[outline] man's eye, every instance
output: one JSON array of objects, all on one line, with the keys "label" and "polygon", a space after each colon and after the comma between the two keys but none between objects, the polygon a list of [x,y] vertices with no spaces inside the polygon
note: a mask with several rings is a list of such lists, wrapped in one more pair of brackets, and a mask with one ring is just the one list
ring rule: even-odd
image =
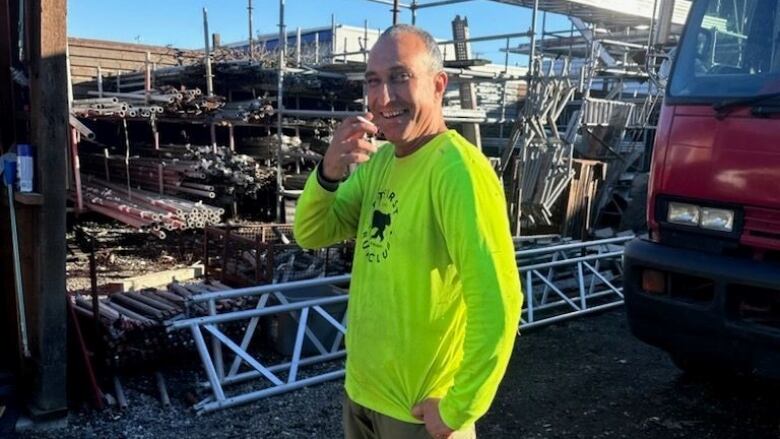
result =
[{"label": "man's eye", "polygon": [[365,79],[366,86],[373,87],[379,84],[379,80],[375,78]]},{"label": "man's eye", "polygon": [[409,80],[411,76],[407,73],[403,72],[404,73],[400,73],[394,74],[391,79],[395,82],[405,82]]}]

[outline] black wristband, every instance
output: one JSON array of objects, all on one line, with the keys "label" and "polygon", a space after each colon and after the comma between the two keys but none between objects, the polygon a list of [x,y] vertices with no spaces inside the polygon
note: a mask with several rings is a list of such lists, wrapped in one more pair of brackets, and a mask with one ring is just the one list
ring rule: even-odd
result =
[{"label": "black wristband", "polygon": [[338,188],[340,181],[335,179],[335,181],[325,177],[321,162],[317,167],[317,178],[318,182],[322,188],[330,192],[335,192]]}]

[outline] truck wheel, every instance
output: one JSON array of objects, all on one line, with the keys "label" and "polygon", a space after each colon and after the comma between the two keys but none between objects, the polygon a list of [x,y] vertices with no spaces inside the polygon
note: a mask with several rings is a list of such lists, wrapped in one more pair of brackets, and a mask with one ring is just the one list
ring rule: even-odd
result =
[{"label": "truck wheel", "polygon": [[734,376],[737,374],[735,370],[723,365],[698,357],[688,354],[674,353],[670,353],[669,356],[676,367],[686,374],[694,377],[711,378]]},{"label": "truck wheel", "polygon": [[643,233],[647,232],[646,212],[647,196],[649,173],[638,173],[635,177],[632,183],[629,193],[628,205],[624,211],[621,219],[620,226],[620,230],[632,230],[636,233]]}]

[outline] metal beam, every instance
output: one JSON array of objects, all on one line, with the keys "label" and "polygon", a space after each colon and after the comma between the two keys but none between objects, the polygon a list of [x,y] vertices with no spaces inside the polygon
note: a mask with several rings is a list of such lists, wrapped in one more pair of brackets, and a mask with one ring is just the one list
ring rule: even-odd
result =
[{"label": "metal beam", "polygon": [[[653,15],[654,0],[539,0],[539,6],[540,10],[563,15],[577,17],[588,23],[593,23],[606,27],[616,29],[641,25],[647,25]],[[685,21],[691,4],[690,0],[678,0],[675,5],[672,24],[674,31],[678,31]],[[490,0],[499,3],[530,8],[536,0]]]},{"label": "metal beam", "polygon": [[252,0],[248,0],[248,25],[249,41],[248,39],[249,45],[249,56],[250,60],[254,60],[254,46],[253,23],[253,9]]},{"label": "metal beam", "polygon": [[[394,6],[394,1],[392,0],[365,0],[367,1],[386,5],[393,6]],[[410,8],[411,6],[410,5],[398,2],[398,7],[406,8]]]},{"label": "metal beam", "polygon": [[[279,54],[279,63],[277,72],[277,135],[279,144],[276,151],[277,159],[277,187],[278,193],[276,198],[277,202],[277,221],[284,222],[285,211],[283,194],[284,190],[284,172],[282,164],[283,160],[283,144],[284,146],[282,112],[284,108],[283,95],[284,97],[284,86],[283,86],[286,64],[287,35],[285,29],[285,0],[279,0],[279,38],[278,42]],[[335,31],[331,36],[335,42]]]},{"label": "metal beam", "polygon": [[213,96],[213,78],[211,68],[211,60],[210,56],[211,52],[209,43],[209,39],[208,16],[207,9],[204,7],[202,10],[203,17],[204,35],[204,48],[205,54],[204,58],[206,81],[206,88],[207,96]]},{"label": "metal beam", "polygon": [[477,37],[470,37],[463,40],[454,40],[440,41],[436,43],[439,45],[454,44],[458,42],[465,42],[469,43],[474,42],[500,40],[508,38],[527,37],[531,36],[531,32],[520,32],[516,33],[499,34]]},{"label": "metal beam", "polygon": [[[458,14],[452,22],[453,40],[455,47],[455,58],[459,61],[466,61],[471,59],[471,52],[470,48],[468,22],[466,18],[462,19]],[[476,86],[471,82],[462,82],[458,84],[460,103],[460,108],[468,110],[477,110],[477,105]],[[481,150],[481,135],[479,123],[463,123],[461,126],[463,136],[471,143]]]},{"label": "metal beam", "polygon": [[535,61],[536,55],[536,51],[537,31],[536,33],[538,15],[539,7],[539,0],[534,0],[532,12],[532,20],[530,33],[531,37],[529,58],[528,71],[529,77],[536,75],[536,65]]},{"label": "metal beam", "polygon": [[658,13],[658,18],[655,24],[655,29],[653,33],[653,38],[652,45],[664,45],[669,39],[671,33],[672,23],[675,7],[675,0],[658,0],[660,3],[660,9]]},{"label": "metal beam", "polygon": [[600,41],[596,39],[594,34],[588,26],[580,18],[574,17],[569,17],[572,23],[587,41],[592,43],[598,51],[599,57],[606,65],[608,67],[615,67],[617,63]]},{"label": "metal beam", "polygon": [[473,1],[474,0],[443,0],[441,1],[437,1],[426,3],[417,3],[412,5],[412,9],[422,9],[426,8],[442,6]]}]

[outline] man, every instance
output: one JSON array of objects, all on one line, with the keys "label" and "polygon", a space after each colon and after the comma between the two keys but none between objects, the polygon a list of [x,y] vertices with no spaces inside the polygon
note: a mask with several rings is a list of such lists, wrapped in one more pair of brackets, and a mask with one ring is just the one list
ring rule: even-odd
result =
[{"label": "man", "polygon": [[[385,31],[372,49],[365,74],[370,112],[363,118],[348,118],[338,127],[322,162],[311,176],[298,202],[294,234],[301,247],[317,248],[350,238],[357,238],[348,310],[346,390],[343,421],[346,438],[475,438],[474,422],[488,410],[508,362],[514,342],[522,298],[502,188],[487,159],[462,137],[445,126],[441,102],[448,82],[438,45],[428,33],[409,25],[397,25]],[[378,150],[364,137],[380,131],[390,143]],[[342,183],[352,164],[362,164]]]}]

